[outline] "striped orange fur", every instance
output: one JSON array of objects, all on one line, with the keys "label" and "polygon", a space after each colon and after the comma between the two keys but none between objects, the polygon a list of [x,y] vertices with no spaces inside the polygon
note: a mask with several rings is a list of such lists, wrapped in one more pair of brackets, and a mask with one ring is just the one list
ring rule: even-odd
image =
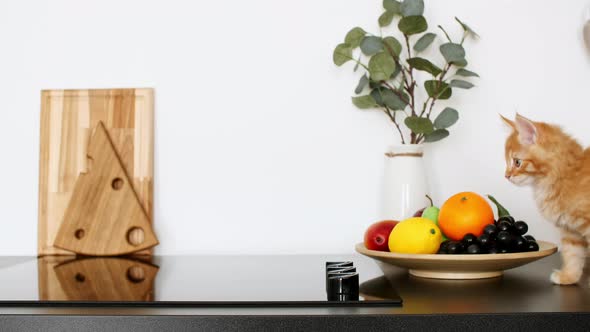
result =
[{"label": "striped orange fur", "polygon": [[561,230],[561,243],[562,267],[551,274],[550,278],[553,283],[562,285],[578,283],[582,274],[586,256],[586,250],[590,241],[590,150],[584,148],[574,139],[557,126],[541,122],[535,122],[517,114],[514,121],[502,117],[503,121],[513,130],[506,141],[505,148],[506,168],[505,177],[514,184],[521,186],[532,186],[536,203],[543,216]]}]

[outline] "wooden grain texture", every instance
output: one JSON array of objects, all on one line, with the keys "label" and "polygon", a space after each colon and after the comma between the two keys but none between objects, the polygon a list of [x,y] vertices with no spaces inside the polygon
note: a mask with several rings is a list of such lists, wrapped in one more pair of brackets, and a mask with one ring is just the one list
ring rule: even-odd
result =
[{"label": "wooden grain texture", "polygon": [[53,299],[60,300],[65,300],[67,298],[58,280],[54,270],[55,267],[61,264],[75,259],[75,256],[67,255],[50,255],[39,257],[37,261],[38,273],[38,284],[39,300],[49,300]]},{"label": "wooden grain texture", "polygon": [[[38,255],[73,254],[69,251],[60,249],[53,246],[54,241],[70,199],[75,182],[79,174],[86,171],[88,166],[86,152],[90,132],[101,121],[105,124],[117,152],[129,176],[133,181],[133,186],[150,220],[153,220],[153,89],[100,89],[98,90],[46,90],[42,92],[40,146],[39,185]],[[152,250],[144,250],[142,254],[150,254]]]},{"label": "wooden grain texture", "polygon": [[153,231],[148,217],[135,193],[131,182],[118,156],[103,124],[99,122],[90,140],[87,150],[87,156],[89,160],[89,166],[86,173],[80,173],[75,183],[70,201],[64,214],[63,221],[59,229],[54,243],[56,247],[72,251],[79,254],[98,256],[110,256],[128,254],[155,246],[158,242]]},{"label": "wooden grain texture", "polygon": [[70,256],[47,256],[39,258],[38,264],[39,268],[39,299],[43,301],[155,301],[155,279],[159,268],[151,264],[149,260],[132,257],[86,258],[79,259],[65,258]]},{"label": "wooden grain texture", "polygon": [[370,250],[365,247],[363,243],[360,243],[355,246],[355,250],[362,254],[385,264],[409,269],[412,275],[421,277],[441,279],[476,279],[496,277],[502,275],[502,271],[521,266],[554,254],[557,250],[557,246],[553,243],[542,241],[537,241],[540,247],[540,251],[532,252],[511,253],[501,254],[466,254],[454,255],[432,254],[404,254]]}]

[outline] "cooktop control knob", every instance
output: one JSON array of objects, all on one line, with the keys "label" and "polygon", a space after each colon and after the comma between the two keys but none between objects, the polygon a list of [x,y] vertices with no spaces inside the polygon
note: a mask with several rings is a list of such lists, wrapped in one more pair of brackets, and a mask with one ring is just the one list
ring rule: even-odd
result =
[{"label": "cooktop control knob", "polygon": [[326,283],[327,297],[329,301],[358,301],[359,297],[359,276],[352,262],[326,262]]}]

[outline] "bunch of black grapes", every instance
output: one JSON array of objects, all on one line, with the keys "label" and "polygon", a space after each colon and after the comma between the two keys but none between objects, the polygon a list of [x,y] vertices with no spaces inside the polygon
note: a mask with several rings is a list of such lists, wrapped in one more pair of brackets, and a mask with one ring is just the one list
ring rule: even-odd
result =
[{"label": "bunch of black grapes", "polygon": [[465,235],[461,241],[452,241],[448,240],[441,243],[438,254],[495,254],[539,251],[539,246],[534,237],[530,235],[525,235],[528,230],[528,225],[523,221],[517,221],[511,216],[502,216],[493,224],[487,225],[484,230],[483,234],[478,237],[470,233]]}]

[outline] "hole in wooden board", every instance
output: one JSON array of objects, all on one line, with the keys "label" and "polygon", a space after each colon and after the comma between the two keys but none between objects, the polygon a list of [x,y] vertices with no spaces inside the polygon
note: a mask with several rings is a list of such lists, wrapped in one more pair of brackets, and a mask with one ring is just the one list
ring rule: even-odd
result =
[{"label": "hole in wooden board", "polygon": [[85,280],[85,276],[83,274],[79,273],[78,272],[75,276],[75,280],[78,282],[83,283]]},{"label": "hole in wooden board", "polygon": [[136,246],[140,245],[144,242],[145,236],[143,229],[139,227],[132,227],[127,233],[127,240],[131,245]]},{"label": "hole in wooden board", "polygon": [[85,233],[86,232],[82,229],[77,229],[74,234],[77,239],[82,239],[84,237]]},{"label": "hole in wooden board", "polygon": [[127,271],[127,276],[128,280],[134,283],[139,283],[145,280],[145,272],[143,268],[139,266],[131,266]]},{"label": "hole in wooden board", "polygon": [[115,178],[114,180],[113,178],[111,185],[114,190],[119,190],[123,187],[124,183],[123,179],[119,178]]}]

